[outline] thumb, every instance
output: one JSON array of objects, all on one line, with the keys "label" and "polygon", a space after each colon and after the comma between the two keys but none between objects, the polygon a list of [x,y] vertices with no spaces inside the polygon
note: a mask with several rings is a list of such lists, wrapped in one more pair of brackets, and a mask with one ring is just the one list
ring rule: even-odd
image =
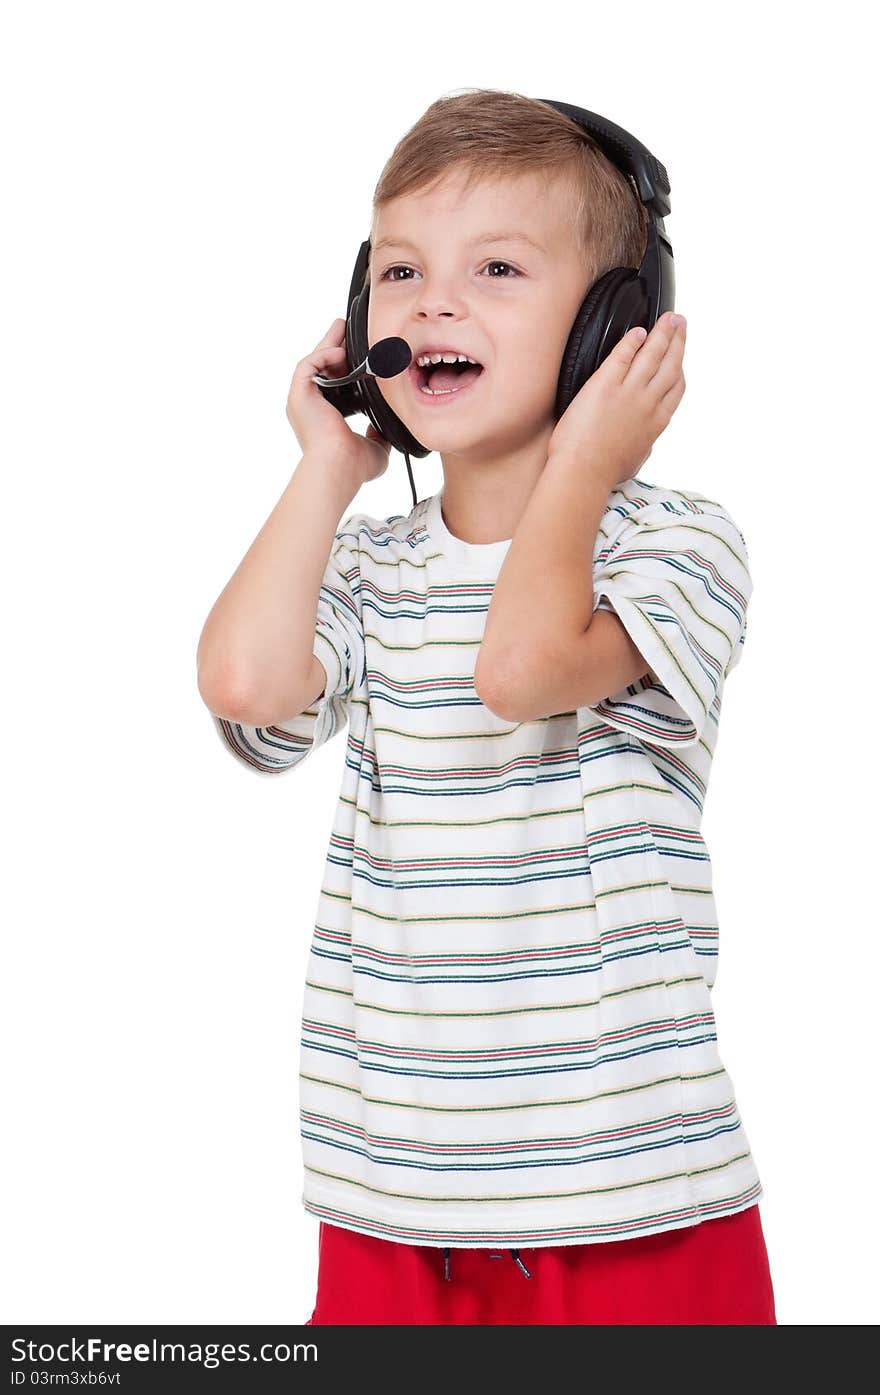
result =
[{"label": "thumb", "polygon": [[367,428],[366,435],[367,439],[375,441],[381,445],[386,446],[390,452],[390,442],[378,432],[375,429],[371,422]]}]

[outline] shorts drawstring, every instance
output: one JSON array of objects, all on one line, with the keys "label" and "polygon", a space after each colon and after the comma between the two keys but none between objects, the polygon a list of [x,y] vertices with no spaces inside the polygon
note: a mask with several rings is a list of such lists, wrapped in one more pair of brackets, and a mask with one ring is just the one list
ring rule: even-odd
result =
[{"label": "shorts drawstring", "polygon": [[[520,1253],[518,1249],[511,1249],[508,1251],[526,1278],[531,1278],[530,1272],[520,1258]],[[444,1267],[444,1278],[447,1282],[451,1280],[450,1267],[450,1249],[447,1247],[443,1249]]]}]

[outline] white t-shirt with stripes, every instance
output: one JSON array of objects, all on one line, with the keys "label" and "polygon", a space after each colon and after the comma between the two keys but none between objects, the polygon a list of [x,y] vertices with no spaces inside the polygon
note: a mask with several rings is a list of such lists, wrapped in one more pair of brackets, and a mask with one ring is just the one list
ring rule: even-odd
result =
[{"label": "white t-shirt with stripes", "polygon": [[687,1226],[753,1206],[763,1192],[717,1040],[710,991],[716,973],[718,930],[709,852],[699,830],[726,678],[741,656],[751,584],[745,540],[725,508],[699,495],[652,485],[637,476],[610,494],[594,548],[594,605],[614,610],[650,666],[644,678],[588,708],[525,722],[502,721],[479,701],[472,680],[488,607],[509,541],[469,544],[447,531],[440,492],[389,520],[354,512],[339,525],[320,593],[314,651],[328,672],[325,693],[309,710],[279,725],[259,729],[213,718],[224,744],[255,773],[288,772],[348,724],[346,757],[308,961],[299,1065],[305,1208],[323,1221],[394,1241],[438,1246],[527,1247],[609,1241]]}]

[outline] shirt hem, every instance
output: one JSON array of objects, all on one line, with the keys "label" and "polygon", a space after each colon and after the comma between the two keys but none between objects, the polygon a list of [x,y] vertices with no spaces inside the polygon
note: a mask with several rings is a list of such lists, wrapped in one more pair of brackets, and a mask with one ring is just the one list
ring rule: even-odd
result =
[{"label": "shirt hem", "polygon": [[763,1185],[754,1171],[727,1189],[723,1195],[704,1193],[697,1180],[654,1199],[652,1211],[626,1216],[620,1213],[585,1211],[566,1223],[554,1222],[552,1234],[541,1236],[532,1225],[501,1220],[491,1232],[449,1223],[449,1216],[425,1211],[392,1217],[370,1216],[355,1211],[347,1189],[313,1187],[301,1197],[304,1209],[320,1221],[388,1241],[418,1246],[455,1247],[472,1249],[539,1248],[610,1242],[690,1227],[704,1221],[738,1213],[758,1203],[764,1197]]}]

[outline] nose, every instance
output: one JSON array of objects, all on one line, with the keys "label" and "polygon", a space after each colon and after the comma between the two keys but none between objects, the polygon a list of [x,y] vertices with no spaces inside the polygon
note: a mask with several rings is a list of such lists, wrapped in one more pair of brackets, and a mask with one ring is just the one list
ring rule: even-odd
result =
[{"label": "nose", "polygon": [[415,297],[414,312],[419,319],[439,317],[459,317],[465,313],[465,302],[458,286],[452,277],[443,278],[436,275],[433,279],[423,278]]}]

